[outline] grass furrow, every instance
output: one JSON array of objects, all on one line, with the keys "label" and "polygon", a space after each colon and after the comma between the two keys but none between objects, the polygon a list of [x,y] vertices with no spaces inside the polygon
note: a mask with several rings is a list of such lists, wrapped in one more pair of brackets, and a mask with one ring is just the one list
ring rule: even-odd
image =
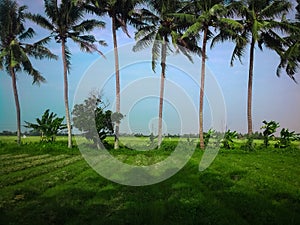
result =
[{"label": "grass furrow", "polygon": [[46,158],[52,155],[46,154],[43,155],[31,156],[26,156],[21,158],[15,159],[7,159],[7,161],[5,161],[1,162],[1,166],[7,166],[18,163],[25,163],[29,161],[32,161],[38,159]]},{"label": "grass furrow", "polygon": [[33,178],[43,174],[52,172],[52,171],[60,169],[70,164],[77,162],[77,161],[82,159],[82,157],[80,156],[74,156],[70,158],[64,159],[43,165],[41,165],[23,170],[14,172],[4,175],[0,177],[0,188],[2,188],[9,185],[13,185]]},{"label": "grass furrow", "polygon": [[59,170],[50,172],[46,174],[41,175],[29,180],[24,180],[26,181],[13,185],[7,186],[1,189],[0,204],[0,208],[8,206],[15,203],[19,200],[28,200],[38,196],[47,190],[60,184],[63,184],[68,181],[74,179],[77,175],[81,173],[85,170],[89,169],[89,167],[83,159],[72,164],[67,165]]},{"label": "grass furrow", "polygon": [[2,154],[4,155],[0,155],[0,160],[13,159],[21,158],[29,156],[29,154],[16,154],[18,155],[10,154]]},{"label": "grass furrow", "polygon": [[68,155],[59,155],[48,158],[36,160],[32,162],[30,162],[22,163],[10,166],[8,166],[2,169],[0,173],[1,175],[17,171],[26,169],[32,167],[34,167],[40,165],[46,164],[51,162],[56,161],[69,157]]}]

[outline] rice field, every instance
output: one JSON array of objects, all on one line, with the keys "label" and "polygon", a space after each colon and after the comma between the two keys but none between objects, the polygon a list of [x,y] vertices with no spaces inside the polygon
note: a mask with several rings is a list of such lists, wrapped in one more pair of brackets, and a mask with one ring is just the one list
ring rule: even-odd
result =
[{"label": "rice field", "polygon": [[[34,142],[25,144],[19,147],[12,142],[5,142],[1,139],[0,154],[0,186],[1,190],[0,203],[0,224],[26,224],[30,225],[41,224],[142,224],[249,224],[300,224],[300,150],[296,148],[291,150],[261,150],[253,152],[247,152],[239,150],[221,150],[211,166],[203,172],[199,172],[198,166],[203,153],[197,150],[184,168],[172,177],[160,183],[148,186],[137,187],[120,185],[105,179],[95,172],[85,161],[76,147],[70,150],[65,149],[66,142],[60,140],[56,145]],[[139,152],[134,153],[130,150],[123,149],[118,152],[112,150],[115,157],[126,160],[128,164],[133,164],[142,159],[147,161],[162,159],[170,153],[163,151],[155,151],[155,153]]]}]

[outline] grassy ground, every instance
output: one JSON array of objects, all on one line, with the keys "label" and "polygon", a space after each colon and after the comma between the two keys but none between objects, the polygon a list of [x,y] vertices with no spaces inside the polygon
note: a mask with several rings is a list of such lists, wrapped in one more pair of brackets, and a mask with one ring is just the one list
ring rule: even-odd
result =
[{"label": "grassy ground", "polygon": [[[13,141],[7,144],[6,140],[0,139],[0,186],[1,190],[0,205],[0,224],[31,224],[107,224],[120,225],[131,224],[231,224],[300,224],[300,169],[299,165],[300,155],[300,149],[281,150],[267,149],[248,152],[237,150],[221,150],[212,165],[203,172],[198,172],[198,166],[202,153],[197,151],[183,169],[174,176],[163,182],[151,186],[133,187],[116,184],[101,177],[85,162],[77,148],[67,150],[65,141],[60,139],[54,144],[41,144],[29,139],[22,147],[17,147]],[[163,151],[157,151],[153,154],[142,152],[134,154],[129,150],[113,151],[113,155],[119,157],[126,155],[128,163],[134,163],[137,155],[140,154],[144,157],[160,157],[170,154]]]}]

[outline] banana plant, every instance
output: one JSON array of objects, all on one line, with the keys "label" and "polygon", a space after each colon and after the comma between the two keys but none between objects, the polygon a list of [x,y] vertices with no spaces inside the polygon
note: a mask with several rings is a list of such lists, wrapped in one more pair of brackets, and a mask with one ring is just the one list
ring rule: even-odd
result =
[{"label": "banana plant", "polygon": [[51,142],[55,141],[56,136],[60,130],[66,129],[67,125],[63,123],[64,117],[57,117],[57,114],[54,113],[47,109],[44,113],[41,118],[36,118],[36,123],[32,123],[25,121],[26,125],[24,127],[33,129],[36,131],[40,132],[41,136],[41,141]]},{"label": "banana plant", "polygon": [[297,138],[297,134],[295,134],[295,131],[290,131],[287,129],[283,128],[280,133],[280,138],[279,140],[275,145],[276,148],[285,148],[291,146],[291,141],[296,140]]},{"label": "banana plant", "polygon": [[269,141],[270,137],[274,137],[274,135],[273,135],[276,131],[276,129],[280,127],[278,123],[272,120],[273,121],[267,122],[265,119],[263,122],[265,125],[260,128],[265,130],[263,132],[264,142],[264,146],[267,147],[269,146]]},{"label": "banana plant", "polygon": [[222,144],[225,149],[232,149],[234,147],[233,140],[233,139],[237,138],[237,134],[238,135],[236,131],[233,131],[227,130],[224,135],[223,139],[221,141]]}]

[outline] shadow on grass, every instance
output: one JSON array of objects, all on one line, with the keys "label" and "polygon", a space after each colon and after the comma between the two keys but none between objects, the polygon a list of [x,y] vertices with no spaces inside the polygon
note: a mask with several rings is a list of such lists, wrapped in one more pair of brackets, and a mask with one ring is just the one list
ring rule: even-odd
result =
[{"label": "shadow on grass", "polygon": [[286,192],[274,191],[274,189],[256,190],[248,183],[244,182],[248,175],[246,170],[233,168],[221,172],[211,167],[199,174],[197,163],[188,163],[182,170],[172,177],[165,181],[151,186],[133,187],[116,184],[99,177],[96,173],[90,173],[79,181],[72,180],[48,189],[41,193],[34,193],[16,201],[1,209],[0,224],[16,224],[29,225],[41,224],[45,225],[58,224],[101,224],[124,225],[153,224],[157,225],[162,224],[226,224],[230,225],[235,224],[269,224],[300,224],[300,204],[299,197]]}]

